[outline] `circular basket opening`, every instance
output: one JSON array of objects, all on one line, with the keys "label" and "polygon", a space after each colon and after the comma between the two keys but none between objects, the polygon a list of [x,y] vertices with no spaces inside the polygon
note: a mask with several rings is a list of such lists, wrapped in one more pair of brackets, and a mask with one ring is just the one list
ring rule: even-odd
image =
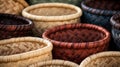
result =
[{"label": "circular basket opening", "polygon": [[71,25],[67,24],[69,25],[65,25],[58,27],[57,27],[53,29],[51,29],[49,30],[44,33],[46,37],[52,40],[63,42],[78,43],[89,42],[93,42],[98,41],[103,39],[107,36],[105,32],[106,31],[101,30],[103,29],[98,27],[98,26],[87,24],[77,24],[79,25],[75,24]]},{"label": "circular basket opening", "polygon": [[0,24],[3,25],[26,25],[30,24],[28,20],[22,17],[14,15],[8,14],[0,14]]},{"label": "circular basket opening", "polygon": [[88,0],[85,2],[87,6],[98,9],[107,10],[118,10],[119,12],[120,8],[120,5],[119,7],[120,1],[118,0]]},{"label": "circular basket opening", "polygon": [[24,42],[20,41],[22,42],[17,42],[5,44],[0,45],[0,56],[4,56],[11,55],[18,54],[31,51],[39,49],[44,47],[47,46],[47,45],[41,42],[42,43],[38,42],[40,43],[36,42]]}]

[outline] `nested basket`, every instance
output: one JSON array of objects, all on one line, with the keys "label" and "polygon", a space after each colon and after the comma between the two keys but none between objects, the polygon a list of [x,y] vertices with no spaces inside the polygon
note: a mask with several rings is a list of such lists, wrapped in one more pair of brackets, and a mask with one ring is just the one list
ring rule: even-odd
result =
[{"label": "nested basket", "polygon": [[24,17],[26,17],[32,20],[33,20],[33,21],[35,25],[34,33],[37,33],[35,34],[41,36],[44,31],[49,28],[60,25],[67,24],[76,23],[80,22],[80,17],[82,14],[82,12],[80,8],[76,6],[68,4],[60,3],[42,3],[44,4],[39,4],[30,6],[24,9],[22,13]]},{"label": "nested basket", "polygon": [[108,52],[104,52],[96,54],[86,58],[86,59],[82,61],[79,67],[120,67],[120,52],[117,52],[112,51]]},{"label": "nested basket", "polygon": [[31,64],[42,61],[50,60],[52,59],[52,55],[51,51],[52,49],[52,45],[50,41],[44,39],[33,37],[22,37],[20,38],[14,38],[3,40],[0,41],[0,67],[25,67]]},{"label": "nested basket", "polygon": [[115,46],[119,48],[117,49],[120,50],[120,14],[115,14],[117,15],[112,16],[111,20],[112,30],[112,34],[114,41],[115,42],[117,46]]},{"label": "nested basket", "polygon": [[78,63],[80,63],[83,59],[92,54],[103,51],[107,50],[108,44],[109,44],[110,36],[109,32],[107,31],[103,28],[95,25],[87,24],[66,24],[68,25],[64,25],[56,27],[55,27],[44,32],[43,34],[43,38],[50,40],[53,44],[54,48],[53,49],[53,58],[56,59],[62,59],[72,61]]},{"label": "nested basket", "polygon": [[27,67],[79,67],[79,65],[75,63],[69,61],[61,60],[52,60],[48,61],[45,61],[36,63],[29,66]]},{"label": "nested basket", "polygon": [[4,13],[15,14],[20,15],[23,9],[28,6],[28,5],[25,0],[0,0],[0,13]]},{"label": "nested basket", "polygon": [[89,23],[98,25],[102,26],[108,30],[110,31],[111,30],[110,19],[114,14],[119,13],[120,13],[120,5],[119,7],[120,3],[120,0],[84,0],[86,1],[82,2],[81,7],[82,5],[83,13],[83,21]]},{"label": "nested basket", "polygon": [[3,39],[5,39],[15,37],[28,36],[32,36],[33,34],[32,33],[32,29],[33,25],[32,21],[31,21],[28,19],[20,16],[8,14],[1,14],[0,12],[0,40]]}]

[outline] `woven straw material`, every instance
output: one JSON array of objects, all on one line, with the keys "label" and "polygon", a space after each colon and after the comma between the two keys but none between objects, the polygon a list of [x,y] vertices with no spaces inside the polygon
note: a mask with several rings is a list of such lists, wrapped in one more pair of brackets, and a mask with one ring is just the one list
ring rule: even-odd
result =
[{"label": "woven straw material", "polygon": [[51,60],[52,58],[51,49],[52,51],[52,46],[51,42],[50,42],[47,40],[39,38],[33,37],[22,37],[20,38],[14,38],[3,40],[0,41],[0,67],[25,67],[31,64],[38,62],[47,60]]},{"label": "woven straw material", "polygon": [[104,52],[93,55],[89,57],[88,57],[83,61],[82,62],[79,67],[120,67],[120,52],[115,52],[109,51],[111,52]]},{"label": "woven straw material", "polygon": [[4,13],[15,14],[20,15],[23,9],[29,5],[23,0],[0,0],[0,13]]},{"label": "woven straw material", "polygon": [[28,67],[78,67],[79,65],[75,63],[69,61],[61,60],[49,60],[51,61],[46,61],[38,63],[33,64]]},{"label": "woven straw material", "polygon": [[62,59],[77,62],[75,63],[80,63],[83,59],[92,54],[103,51],[107,50],[110,38],[110,36],[109,32],[105,30],[105,29],[95,25],[87,24],[66,24],[68,25],[64,25],[56,27],[55,27],[44,32],[43,34],[43,38],[45,38],[49,40],[53,43],[54,48],[53,49],[53,58],[56,59]]},{"label": "woven straw material", "polygon": [[45,3],[41,4],[33,5],[24,9],[22,13],[24,17],[26,17],[34,21],[35,27],[35,31],[33,31],[40,35],[47,29],[55,26],[66,24],[76,23],[80,22],[80,17],[82,14],[82,12],[80,8],[76,6],[68,4],[58,3]]}]

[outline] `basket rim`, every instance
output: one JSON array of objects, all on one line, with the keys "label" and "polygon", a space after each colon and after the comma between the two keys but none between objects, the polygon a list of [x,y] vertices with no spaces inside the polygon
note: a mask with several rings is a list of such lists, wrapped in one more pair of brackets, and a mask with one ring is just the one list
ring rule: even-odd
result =
[{"label": "basket rim", "polygon": [[25,52],[18,54],[4,56],[0,56],[0,62],[12,62],[20,60],[28,59],[33,57],[37,57],[38,56],[43,55],[51,51],[53,47],[52,43],[49,41],[48,40],[36,37],[17,37],[19,38],[14,38],[2,40],[0,41],[0,45],[3,44],[11,43],[16,42],[24,42],[28,41],[31,42],[29,41],[33,42],[31,41],[36,42],[42,42],[46,44],[48,46],[43,47],[43,48],[31,51],[27,52]]},{"label": "basket rim", "polygon": [[[120,11],[112,10],[107,10],[106,8],[106,10],[94,8],[90,7],[85,4],[87,1],[83,1],[81,4],[82,9],[86,11],[94,14],[103,15],[111,16],[117,13],[120,13]],[[90,1],[91,0],[89,0],[89,1]]]},{"label": "basket rim", "polygon": [[[78,7],[74,5],[63,3],[43,3],[41,4],[36,4],[28,7],[23,10],[22,13],[23,16],[29,18],[33,20],[47,21],[61,21],[73,19],[78,18],[81,16],[82,16],[82,12],[81,8]],[[51,7],[49,6],[56,7],[62,7],[71,8],[77,11],[75,14],[66,15],[60,16],[42,16],[34,15],[27,12],[35,8],[42,7]]]},{"label": "basket rim", "polygon": [[[15,27],[18,28],[23,27],[27,27],[23,30],[27,30],[33,26],[33,22],[30,20],[24,17],[12,14],[0,13],[0,16],[9,17],[15,19],[16,19],[16,18],[27,22],[27,24],[19,25],[8,25],[0,24],[0,28],[6,30],[12,31],[16,30]],[[11,26],[13,29],[10,29]],[[19,28],[19,30],[20,30],[20,29]]]},{"label": "basket rim", "polygon": [[68,65],[74,67],[78,67],[79,65],[73,62],[65,60],[55,59],[53,60],[52,60],[40,62],[33,64],[32,64],[27,67],[33,67],[40,66],[48,64],[55,64],[64,65]]},{"label": "basket rim", "polygon": [[[110,39],[110,34],[107,30],[102,27],[96,25],[90,24],[83,23],[85,24],[80,23],[76,23],[74,24],[67,24],[59,26],[52,28],[51,28],[47,30],[43,33],[42,37],[51,41],[54,45],[54,46],[58,46],[68,48],[67,46],[71,46],[69,48],[79,49],[80,48],[84,48],[82,49],[87,48],[95,48],[99,46],[101,46],[104,44],[102,43],[108,43],[108,42]],[[52,31],[56,31],[57,28],[57,30],[61,28],[63,29],[67,27],[65,26],[69,26],[69,28],[71,28],[73,26],[76,26],[78,25],[79,27],[82,26],[83,26],[87,28],[95,27],[96,28],[100,31],[103,32],[105,36],[103,39],[97,41],[91,42],[86,42],[78,43],[64,42],[51,39],[46,36],[52,32],[50,31],[54,32]],[[72,26],[70,26],[71,25],[72,25]],[[102,30],[103,31],[101,31],[101,30]],[[99,42],[99,45],[98,44]],[[75,45],[74,46],[74,44],[75,44]],[[89,46],[89,44],[90,44],[90,45]]]},{"label": "basket rim", "polygon": [[120,13],[118,14],[116,14],[111,17],[110,22],[112,26],[118,29],[120,29],[120,23],[116,22],[117,21],[113,18],[115,17],[120,18]]},{"label": "basket rim", "polygon": [[120,52],[118,51],[104,51],[106,52],[102,52],[94,54],[86,58],[81,62],[79,67],[84,67],[90,62],[96,59],[104,57],[114,57],[112,56],[116,57],[120,57]]}]

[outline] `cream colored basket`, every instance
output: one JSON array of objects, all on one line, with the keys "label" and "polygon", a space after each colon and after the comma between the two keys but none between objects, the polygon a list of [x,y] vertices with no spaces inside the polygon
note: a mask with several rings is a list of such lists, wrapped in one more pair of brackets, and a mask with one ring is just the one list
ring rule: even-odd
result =
[{"label": "cream colored basket", "polygon": [[27,67],[79,67],[79,65],[75,63],[69,61],[59,60],[52,60],[48,61],[45,61],[33,64]]},{"label": "cream colored basket", "polygon": [[0,13],[4,13],[15,14],[20,15],[23,9],[29,5],[23,0],[0,0]]},{"label": "cream colored basket", "polygon": [[42,61],[50,60],[52,59],[52,55],[51,50],[52,52],[52,46],[51,42],[50,42],[47,40],[39,38],[33,37],[22,37],[20,38],[15,38],[3,40],[0,41],[0,67],[25,67],[31,64]]},{"label": "cream colored basket", "polygon": [[59,25],[67,24],[76,23],[80,22],[80,17],[82,14],[82,12],[80,8],[76,6],[68,4],[60,3],[42,3],[44,4],[39,4],[30,6],[24,9],[22,13],[23,16],[28,18],[34,21],[35,27],[35,31],[33,31],[37,34],[41,35],[46,29]]},{"label": "cream colored basket", "polygon": [[84,60],[83,59],[83,63],[82,61],[79,67],[120,67],[120,52],[114,52],[110,51],[112,52],[104,52],[93,55],[89,57]]}]

